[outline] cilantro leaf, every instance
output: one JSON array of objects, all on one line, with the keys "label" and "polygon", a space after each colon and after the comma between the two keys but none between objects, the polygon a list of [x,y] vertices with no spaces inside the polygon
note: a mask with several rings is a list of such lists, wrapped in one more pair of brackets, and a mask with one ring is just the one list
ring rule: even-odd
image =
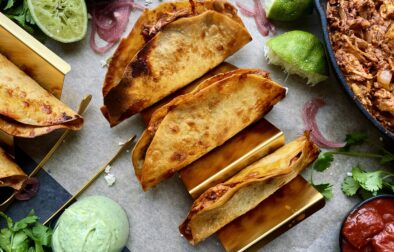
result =
[{"label": "cilantro leaf", "polygon": [[15,2],[14,0],[8,0],[8,1],[5,7],[4,6],[4,10],[10,9],[10,8],[14,6]]},{"label": "cilantro leaf", "polygon": [[314,188],[322,194],[325,198],[329,200],[332,199],[333,195],[332,189],[332,185],[328,183],[324,183],[322,184],[312,184]]},{"label": "cilantro leaf", "polygon": [[11,252],[11,239],[13,234],[12,233],[9,229],[5,228],[0,230],[0,249],[4,250],[6,252]]},{"label": "cilantro leaf", "polygon": [[33,211],[29,213],[28,216],[16,222],[15,223],[13,227],[13,231],[16,232],[26,228],[31,224],[33,224],[37,222],[38,218],[39,217],[35,216]]},{"label": "cilantro leaf", "polygon": [[0,252],[45,252],[44,246],[50,248],[51,246],[51,240],[53,232],[52,229],[39,223],[38,222],[38,218],[32,210],[26,217],[14,223],[12,221],[8,216],[1,212],[0,211],[0,216],[4,218],[7,222],[7,228],[0,229]]},{"label": "cilantro leaf", "polygon": [[51,244],[52,230],[46,226],[38,223],[36,223],[36,224],[32,229],[32,233],[34,237],[33,240],[34,240],[45,246],[49,246]]},{"label": "cilantro leaf", "polygon": [[334,159],[333,156],[334,155],[330,152],[321,152],[318,157],[316,161],[314,162],[313,167],[314,170],[321,172],[325,171],[331,164]]},{"label": "cilantro leaf", "polygon": [[357,192],[360,187],[359,183],[352,178],[352,177],[349,176],[345,178],[342,184],[341,188],[344,194],[348,196],[354,196]]},{"label": "cilantro leaf", "polygon": [[367,141],[368,135],[362,132],[354,132],[356,133],[347,134],[345,140],[346,144],[342,149],[341,147],[341,151],[349,151],[350,147],[354,146],[355,145],[359,145],[365,142],[366,139]]},{"label": "cilantro leaf", "polygon": [[23,252],[28,250],[29,246],[28,236],[21,231],[20,231],[16,233],[15,233],[12,239],[12,242],[11,251],[20,252],[18,251]]},{"label": "cilantro leaf", "polygon": [[371,172],[366,172],[362,170],[359,166],[353,167],[352,174],[352,175],[355,181],[358,182],[361,187],[366,190],[372,192],[376,192],[383,188],[383,175],[385,175],[385,171],[379,170]]}]

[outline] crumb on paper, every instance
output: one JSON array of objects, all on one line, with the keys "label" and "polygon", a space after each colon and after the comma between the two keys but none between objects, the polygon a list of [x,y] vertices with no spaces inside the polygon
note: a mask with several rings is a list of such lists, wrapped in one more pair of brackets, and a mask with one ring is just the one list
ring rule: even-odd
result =
[{"label": "crumb on paper", "polygon": [[100,63],[102,68],[104,68],[108,67],[108,62],[104,60],[101,60]]},{"label": "crumb on paper", "polygon": [[352,175],[352,173],[351,172],[347,172],[347,176],[351,177]]},{"label": "crumb on paper", "polygon": [[105,182],[106,180],[107,185],[111,187],[116,182],[116,178],[113,174],[109,173],[108,173],[104,176]]},{"label": "crumb on paper", "polygon": [[122,146],[126,143],[121,141],[117,144],[120,146]]},{"label": "crumb on paper", "polygon": [[105,173],[108,174],[110,173],[112,167],[109,165],[105,168]]}]

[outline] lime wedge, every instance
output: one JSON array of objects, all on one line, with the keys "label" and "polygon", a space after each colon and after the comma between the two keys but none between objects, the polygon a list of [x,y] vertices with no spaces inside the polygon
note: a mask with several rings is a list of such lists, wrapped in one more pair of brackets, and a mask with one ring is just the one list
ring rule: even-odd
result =
[{"label": "lime wedge", "polygon": [[312,13],[313,9],[313,0],[264,0],[264,4],[267,15],[269,19],[280,21],[292,21],[298,19],[303,16]]},{"label": "lime wedge", "polygon": [[287,73],[296,74],[308,80],[308,84],[314,85],[328,78],[328,68],[323,45],[317,37],[310,33],[296,30],[279,35],[267,41],[265,51],[265,55],[271,64],[282,66]]},{"label": "lime wedge", "polygon": [[29,9],[34,20],[42,31],[48,36],[55,40],[65,43],[75,42],[82,39],[85,35],[87,31],[87,23],[88,21],[86,4],[84,0],[27,0]]}]

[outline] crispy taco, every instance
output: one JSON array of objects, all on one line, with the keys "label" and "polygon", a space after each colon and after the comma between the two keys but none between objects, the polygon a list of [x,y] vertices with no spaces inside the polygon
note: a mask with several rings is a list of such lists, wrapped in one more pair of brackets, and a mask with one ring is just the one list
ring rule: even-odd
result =
[{"label": "crispy taco", "polygon": [[83,118],[55,97],[49,93],[31,78],[22,71],[4,56],[0,54],[0,129],[10,135],[21,137],[34,137],[48,133],[56,129],[62,128],[66,128],[74,130],[79,130],[82,126],[83,122]]},{"label": "crispy taco", "polygon": [[[131,34],[141,33],[133,39],[129,38],[128,43],[136,41],[134,45],[121,44],[111,61],[103,89],[104,99],[104,105],[101,110],[112,126],[152,105],[158,101],[202,76],[211,69],[215,67],[250,41],[251,37],[239,18],[234,7],[225,1],[215,1],[197,2],[183,2],[167,3],[162,7],[158,6],[158,11],[144,12]],[[165,12],[171,10],[170,6],[174,6],[175,10],[171,12]],[[143,23],[150,18],[152,23]],[[121,70],[123,76],[119,79]]]},{"label": "crispy taco", "polygon": [[223,143],[249,125],[262,117],[278,102],[285,97],[285,89],[268,78],[268,73],[255,69],[239,69],[225,73],[216,75],[204,81],[190,93],[176,97],[169,103],[154,112],[147,128],[143,133],[132,153],[132,159],[136,175],[145,191],[163,180]]},{"label": "crispy taco", "polygon": [[180,226],[180,231],[189,242],[194,245],[205,239],[233,220],[251,210],[281,187],[289,182],[297,176],[302,170],[313,162],[317,158],[319,151],[318,147],[310,141],[308,134],[304,135],[282,147],[273,153],[259,160],[243,169],[243,170],[227,181],[219,184],[209,189],[198,198],[194,203],[186,219]]},{"label": "crispy taco", "polygon": [[166,97],[157,103],[146,109],[141,112],[141,114],[146,125],[148,125],[151,118],[154,112],[158,109],[171,101],[171,100],[180,95],[183,95],[192,91],[202,82],[211,77],[218,74],[232,71],[236,69],[237,69],[237,67],[233,65],[226,62],[223,62],[223,63],[206,73],[206,74],[185,87]]},{"label": "crispy taco", "polygon": [[0,187],[11,187],[17,190],[19,190],[27,177],[27,176],[23,171],[6,152],[0,147]]},{"label": "crispy taco", "polygon": [[242,21],[237,14],[236,8],[224,0],[207,0],[205,1],[186,1],[164,2],[155,8],[149,9],[145,9],[136,22],[128,36],[122,40],[110,60],[104,82],[102,91],[104,96],[108,95],[109,90],[118,85],[123,75],[125,68],[135,55],[155,34],[166,25],[175,20],[182,17],[198,15],[208,10],[213,10],[227,15],[240,24],[243,25]]}]

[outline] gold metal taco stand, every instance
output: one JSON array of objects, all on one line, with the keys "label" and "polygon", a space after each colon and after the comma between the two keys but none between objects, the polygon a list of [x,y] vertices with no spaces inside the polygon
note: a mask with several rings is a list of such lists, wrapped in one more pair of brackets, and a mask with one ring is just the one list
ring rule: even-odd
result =
[{"label": "gold metal taco stand", "polygon": [[[21,28],[2,13],[0,13],[0,53],[4,55],[27,74],[48,91],[60,99],[62,91],[65,74],[69,72],[72,67],[32,36]],[[2,142],[9,146],[14,146],[14,137],[7,134],[0,130],[0,142]]]},{"label": "gold metal taco stand", "polygon": [[[226,251],[231,252],[243,251],[250,248],[258,248],[264,245],[323,207],[325,203],[324,197],[299,175],[294,180],[283,187],[252,210],[227,225],[216,233]],[[225,181],[248,165],[266,155],[271,153],[286,143],[284,133],[267,121],[263,119],[244,130],[222,145],[187,167],[180,172],[180,176],[187,190],[193,198],[197,198],[202,192],[215,185]]]}]

